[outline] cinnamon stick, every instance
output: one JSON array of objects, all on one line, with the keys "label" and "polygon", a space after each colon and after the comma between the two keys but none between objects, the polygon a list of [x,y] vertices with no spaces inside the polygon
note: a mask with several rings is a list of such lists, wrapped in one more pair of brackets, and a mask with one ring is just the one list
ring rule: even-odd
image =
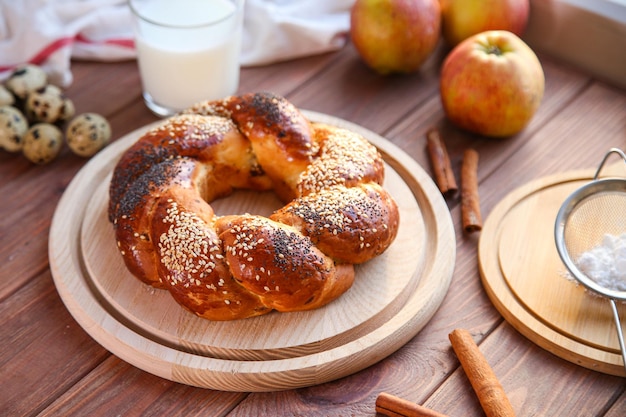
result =
[{"label": "cinnamon stick", "polygon": [[446,417],[446,416],[430,409],[409,401],[387,393],[381,392],[376,400],[376,412],[391,417]]},{"label": "cinnamon stick", "polygon": [[432,168],[435,181],[442,194],[450,194],[457,191],[457,185],[452,168],[446,146],[440,135],[438,130],[436,128],[432,128],[426,133],[427,143],[427,148]]},{"label": "cinnamon stick", "polygon": [[461,171],[461,202],[462,224],[463,230],[467,233],[471,233],[482,229],[482,219],[480,207],[480,200],[478,190],[478,184],[477,175],[479,155],[477,151],[473,149],[466,149],[463,156]]},{"label": "cinnamon stick", "polygon": [[455,352],[472,386],[487,417],[514,417],[515,413],[502,386],[486,360],[473,340],[471,335],[468,331],[460,329],[455,329],[449,336],[450,341]]}]

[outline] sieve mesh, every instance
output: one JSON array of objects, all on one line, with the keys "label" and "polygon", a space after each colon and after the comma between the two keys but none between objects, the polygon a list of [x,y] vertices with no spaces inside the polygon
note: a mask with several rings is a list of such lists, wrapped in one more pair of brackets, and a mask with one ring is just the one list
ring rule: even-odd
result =
[{"label": "sieve mesh", "polygon": [[603,239],[606,234],[618,236],[626,232],[626,191],[616,190],[614,191],[600,191],[588,196],[577,203],[572,209],[564,223],[563,235],[565,248],[571,259],[575,261],[585,252],[601,244]]}]

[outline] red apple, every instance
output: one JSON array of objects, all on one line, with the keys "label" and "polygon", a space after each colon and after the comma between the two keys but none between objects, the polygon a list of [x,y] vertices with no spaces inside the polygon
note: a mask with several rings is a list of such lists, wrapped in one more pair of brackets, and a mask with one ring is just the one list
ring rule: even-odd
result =
[{"label": "red apple", "polygon": [[444,111],[449,120],[454,124],[469,131],[490,137],[506,137],[517,133],[523,129],[532,118],[538,108],[543,97],[545,80],[541,63],[530,47],[516,35],[507,31],[488,31],[473,36],[460,43],[450,52],[444,61],[440,76],[440,94]]},{"label": "red apple", "polygon": [[442,30],[445,41],[451,46],[455,46],[463,40],[473,35],[489,30],[507,30],[521,37],[527,25],[529,12],[529,0],[440,0],[442,21]]},{"label": "red apple", "polygon": [[356,0],[351,10],[351,21],[350,32],[352,41],[361,57],[366,64],[380,74],[399,73],[409,73],[417,71],[434,50],[440,37],[440,8],[438,0]]}]

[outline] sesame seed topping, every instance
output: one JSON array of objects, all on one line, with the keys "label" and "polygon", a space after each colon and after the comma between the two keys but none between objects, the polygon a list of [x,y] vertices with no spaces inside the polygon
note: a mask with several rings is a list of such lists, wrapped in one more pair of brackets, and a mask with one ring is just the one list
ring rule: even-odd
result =
[{"label": "sesame seed topping", "polygon": [[379,169],[382,173],[382,159],[376,148],[356,133],[343,129],[326,130],[320,129],[325,137],[321,145],[319,157],[313,162],[301,176],[297,187],[301,196],[339,185],[353,185],[365,179],[381,181]]},{"label": "sesame seed topping", "polygon": [[[201,272],[202,276],[209,276],[215,268],[215,263],[210,261],[209,250],[215,247],[216,240],[213,231],[195,214],[179,210],[177,202],[171,202],[168,206],[165,221],[171,224],[167,231],[160,236],[158,245],[163,265],[170,271],[175,272],[174,276],[176,281],[186,279],[182,284],[201,286],[202,282],[193,276]],[[224,280],[220,279],[217,285],[224,286]]]}]

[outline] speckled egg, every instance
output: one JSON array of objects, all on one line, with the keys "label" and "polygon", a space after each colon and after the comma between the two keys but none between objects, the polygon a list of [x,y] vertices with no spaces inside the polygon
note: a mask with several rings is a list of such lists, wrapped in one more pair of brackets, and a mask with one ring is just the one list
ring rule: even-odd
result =
[{"label": "speckled egg", "polygon": [[61,120],[66,121],[71,119],[75,114],[75,108],[74,104],[72,100],[66,97],[64,99],[64,103],[61,116]]},{"label": "speckled egg", "polygon": [[27,132],[24,138],[24,146],[22,150],[25,157],[32,162],[40,165],[48,163],[57,157],[63,145],[63,135],[61,130],[54,125],[46,123],[39,123],[32,126]]},{"label": "speckled egg", "polygon": [[66,98],[62,91],[59,87],[52,85],[47,85],[42,88],[30,92],[27,97],[25,104],[25,109],[26,115],[30,120],[38,122],[53,123],[66,120],[74,116],[74,106],[70,99]]},{"label": "speckled egg", "polygon": [[15,99],[13,95],[4,85],[0,85],[0,106],[8,105],[12,105],[15,103]]},{"label": "speckled egg", "polygon": [[17,108],[10,106],[0,106],[0,147],[10,152],[18,152],[22,149],[24,136],[28,129],[28,123],[26,117]]},{"label": "speckled egg", "polygon": [[40,67],[31,64],[27,64],[19,67],[14,70],[4,84],[14,95],[20,99],[25,99],[30,92],[44,87],[47,83],[47,75]]},{"label": "speckled egg", "polygon": [[80,156],[87,157],[92,156],[109,143],[111,136],[111,130],[110,125],[106,119],[100,115],[95,113],[83,113],[71,121],[66,130],[66,138],[69,148],[76,154]]}]

